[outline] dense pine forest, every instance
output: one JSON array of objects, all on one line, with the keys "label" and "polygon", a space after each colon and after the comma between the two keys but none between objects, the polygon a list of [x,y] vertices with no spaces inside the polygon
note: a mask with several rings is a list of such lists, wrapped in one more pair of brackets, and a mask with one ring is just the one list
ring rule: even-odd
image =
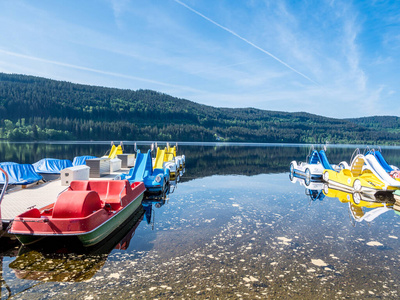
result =
[{"label": "dense pine forest", "polygon": [[255,142],[304,143],[352,143],[375,144],[398,144],[400,140],[400,124],[398,117],[372,117],[356,119],[333,119],[306,113],[292,113],[262,110],[251,108],[233,109],[208,106],[149,90],[128,90],[76,84],[30,76],[0,73],[0,138],[4,140],[17,141],[56,140],[153,140]]}]

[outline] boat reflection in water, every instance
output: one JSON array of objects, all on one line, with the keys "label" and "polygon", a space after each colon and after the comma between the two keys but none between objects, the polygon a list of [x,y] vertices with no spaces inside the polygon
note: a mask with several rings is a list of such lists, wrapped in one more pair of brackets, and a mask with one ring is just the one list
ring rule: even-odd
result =
[{"label": "boat reflection in water", "polygon": [[320,179],[312,179],[308,177],[298,175],[292,172],[289,175],[289,177],[290,181],[295,184],[299,184],[305,187],[305,194],[309,197],[311,201],[315,201],[317,200],[321,201],[323,200],[325,196],[323,193],[324,182]]},{"label": "boat reflection in water", "polygon": [[330,187],[329,184],[325,183],[323,188],[323,192],[327,197],[332,198],[337,198],[340,202],[344,203],[348,203],[349,207],[349,211],[352,218],[355,222],[362,222],[364,221],[368,223],[371,222],[378,217],[383,214],[394,209],[395,201],[392,192],[382,192],[370,193],[360,192],[350,193],[346,191],[338,189],[337,187],[333,188]]},{"label": "boat reflection in water", "polygon": [[337,198],[342,203],[348,203],[349,212],[352,218],[352,223],[355,227],[356,222],[371,222],[378,217],[388,211],[394,210],[395,214],[400,214],[400,202],[397,206],[392,192],[382,191],[368,193],[366,192],[357,192],[351,193],[341,189],[336,186],[334,188],[322,180],[312,180],[304,176],[297,176],[290,172],[289,177],[290,181],[295,184],[299,184],[305,187],[305,194],[313,201],[327,199],[324,197],[333,198]]},{"label": "boat reflection in water", "polygon": [[154,230],[154,222],[155,214],[153,208],[153,204],[156,209],[161,208],[164,204],[168,203],[169,197],[169,195],[173,193],[177,187],[178,180],[174,180],[176,181],[171,181],[169,182],[169,186],[167,191],[164,195],[153,197],[148,197],[142,200],[142,205],[144,209],[145,213],[144,213],[147,224],[149,224],[152,226],[152,230]]},{"label": "boat reflection in water", "polygon": [[92,248],[86,249],[77,245],[55,249],[37,250],[33,250],[27,247],[21,247],[19,251],[18,256],[9,266],[15,273],[17,278],[21,279],[41,281],[74,282],[78,282],[87,280],[93,277],[102,267],[105,263],[110,252],[114,249],[126,250],[138,226],[143,218],[144,210],[141,206],[124,226],[106,241]]},{"label": "boat reflection in water", "polygon": [[[2,297],[6,296],[5,300],[6,299],[8,299],[12,297],[12,291],[10,287],[7,283],[5,278],[3,276],[3,264],[3,260],[4,258],[15,257],[17,256],[18,250],[17,244],[19,245],[18,243],[14,242],[10,243],[3,239],[0,244],[0,299],[5,299]],[[2,292],[4,291],[5,293]]]}]

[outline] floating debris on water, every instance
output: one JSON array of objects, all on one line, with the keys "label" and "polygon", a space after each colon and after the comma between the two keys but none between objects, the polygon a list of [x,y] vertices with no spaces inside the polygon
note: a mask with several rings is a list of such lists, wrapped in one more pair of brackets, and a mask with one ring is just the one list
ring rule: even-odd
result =
[{"label": "floating debris on water", "polygon": [[378,247],[383,246],[383,244],[379,242],[375,241],[371,241],[366,244],[369,246],[374,246]]},{"label": "floating debris on water", "polygon": [[320,259],[311,259],[312,264],[313,264],[320,267],[325,267],[329,265],[327,264],[322,260]]},{"label": "floating debris on water", "polygon": [[289,239],[285,237],[277,237],[277,239],[281,241],[280,244],[289,245],[291,244],[289,243],[293,240],[291,239]]}]

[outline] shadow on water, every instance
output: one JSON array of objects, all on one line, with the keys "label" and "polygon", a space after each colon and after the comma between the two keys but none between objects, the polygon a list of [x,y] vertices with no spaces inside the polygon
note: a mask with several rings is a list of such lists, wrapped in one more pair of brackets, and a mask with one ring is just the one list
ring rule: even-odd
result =
[{"label": "shadow on water", "polygon": [[18,279],[41,281],[70,282],[79,282],[87,280],[93,277],[103,266],[107,260],[108,256],[113,249],[127,250],[137,228],[142,220],[144,215],[144,210],[141,206],[123,227],[110,236],[110,238],[100,244],[90,248],[82,248],[78,245],[55,245],[41,249],[34,249],[22,246],[17,253],[17,258],[8,265],[13,271]]}]

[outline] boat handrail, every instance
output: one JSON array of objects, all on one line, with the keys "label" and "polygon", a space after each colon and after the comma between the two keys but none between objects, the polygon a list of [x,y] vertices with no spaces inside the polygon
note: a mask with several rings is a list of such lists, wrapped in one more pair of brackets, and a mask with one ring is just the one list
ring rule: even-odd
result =
[{"label": "boat handrail", "polygon": [[67,190],[69,189],[73,190],[72,189],[70,185],[64,189],[60,192],[58,194],[56,198],[57,200],[60,195],[61,194]]},{"label": "boat handrail", "polygon": [[[7,188],[9,180],[9,177],[6,171],[4,171],[1,167],[0,170],[4,175],[5,177],[5,184],[3,186],[2,193],[1,191],[0,198],[0,205],[1,203]],[[1,214],[0,217],[1,219]]]},{"label": "boat handrail", "polygon": [[308,155],[306,157],[306,162],[309,163],[309,159],[310,159],[312,152],[313,154],[314,149],[314,145],[311,145]]},{"label": "boat handrail", "polygon": [[119,194],[119,198],[121,206],[123,206],[122,203],[122,196],[121,198],[122,193],[126,187],[125,185],[120,192]]},{"label": "boat handrail", "polygon": [[351,167],[353,163],[353,159],[359,154],[360,154],[360,152],[359,148],[356,148],[351,157],[350,162]]},{"label": "boat handrail", "polygon": [[370,148],[368,145],[364,150],[363,155],[366,155],[366,153],[374,151],[374,149],[370,149]]}]

